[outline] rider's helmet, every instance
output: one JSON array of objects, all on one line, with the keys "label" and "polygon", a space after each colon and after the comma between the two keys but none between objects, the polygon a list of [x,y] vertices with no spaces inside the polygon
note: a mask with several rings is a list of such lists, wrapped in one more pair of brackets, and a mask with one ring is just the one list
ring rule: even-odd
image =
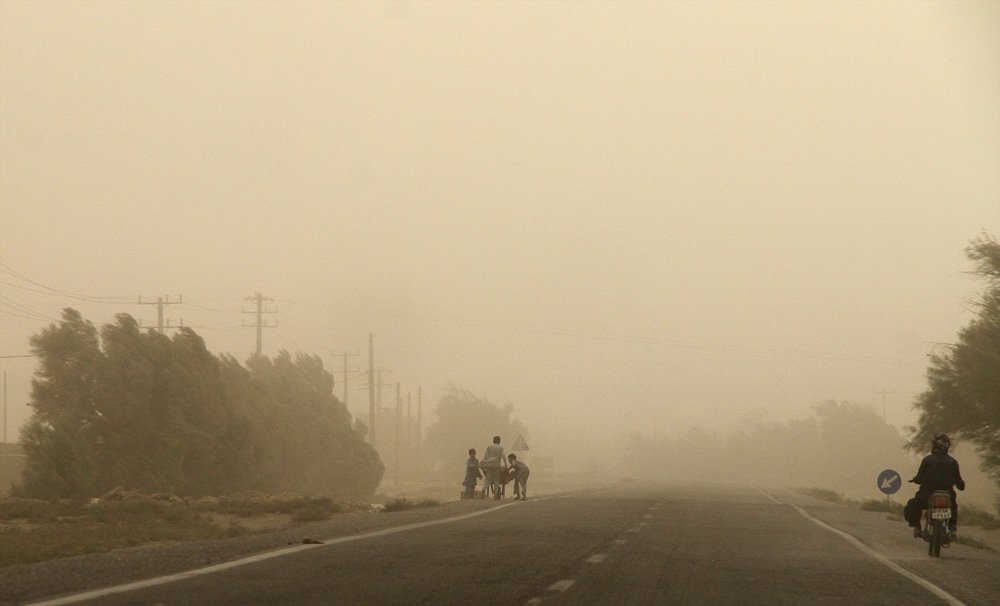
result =
[{"label": "rider's helmet", "polygon": [[939,433],[934,435],[932,442],[932,453],[939,454],[947,454],[951,445],[951,441],[947,434]]}]

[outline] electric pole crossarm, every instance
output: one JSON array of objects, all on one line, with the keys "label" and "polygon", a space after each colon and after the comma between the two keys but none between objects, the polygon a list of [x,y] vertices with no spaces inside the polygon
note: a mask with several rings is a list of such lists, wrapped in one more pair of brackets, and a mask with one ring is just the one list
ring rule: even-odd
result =
[{"label": "electric pole crossarm", "polygon": [[262,355],[262,332],[263,328],[273,328],[277,326],[277,320],[272,324],[265,322],[263,318],[263,314],[273,314],[278,313],[276,309],[273,310],[265,309],[264,304],[265,301],[273,302],[273,299],[263,296],[260,292],[256,292],[254,296],[250,297],[245,297],[244,300],[256,303],[256,309],[252,311],[242,310],[243,313],[255,314],[255,323],[251,324],[244,322],[242,326],[256,328],[256,348],[255,355],[258,356]]},{"label": "electric pole crossarm", "polygon": [[[169,295],[157,297],[155,301],[143,301],[143,298],[140,294],[138,304],[143,305],[156,305],[158,318],[157,325],[158,332],[162,333],[165,328],[175,328],[179,327],[169,325],[169,319],[165,325],[164,318],[164,307],[168,305],[180,304],[183,303],[183,295],[178,295],[176,300],[172,301]],[[184,326],[182,320],[180,326]]]}]

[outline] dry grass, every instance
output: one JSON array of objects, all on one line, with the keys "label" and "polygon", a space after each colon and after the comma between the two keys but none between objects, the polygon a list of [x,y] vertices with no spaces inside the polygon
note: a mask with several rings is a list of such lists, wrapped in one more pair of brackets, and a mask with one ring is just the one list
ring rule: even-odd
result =
[{"label": "dry grass", "polygon": [[168,495],[142,495],[118,491],[93,502],[69,500],[49,501],[0,497],[0,567],[150,544],[232,537],[281,528],[303,522],[325,520],[337,513],[358,508],[333,502],[329,499],[287,495],[238,495],[230,497],[187,500]]}]

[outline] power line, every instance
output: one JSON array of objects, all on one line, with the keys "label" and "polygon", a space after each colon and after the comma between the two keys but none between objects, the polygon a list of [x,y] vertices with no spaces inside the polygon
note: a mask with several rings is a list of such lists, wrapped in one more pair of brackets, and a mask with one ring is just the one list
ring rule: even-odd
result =
[{"label": "power line", "polygon": [[[29,319],[42,320],[58,321],[58,320],[46,314],[27,307],[12,299],[4,295],[0,294],[0,298],[7,302],[0,301],[1,304],[14,310],[19,313],[14,313],[6,312],[16,316]],[[28,314],[29,317],[17,314]]]},{"label": "power line", "polygon": [[[83,300],[99,302],[127,302],[127,298],[123,297],[111,297],[97,296],[71,292],[51,287],[36,281],[15,270],[4,263],[0,262],[0,269],[6,273],[45,290],[50,292],[42,294],[53,294]],[[10,284],[9,285],[17,287],[16,285]]]}]

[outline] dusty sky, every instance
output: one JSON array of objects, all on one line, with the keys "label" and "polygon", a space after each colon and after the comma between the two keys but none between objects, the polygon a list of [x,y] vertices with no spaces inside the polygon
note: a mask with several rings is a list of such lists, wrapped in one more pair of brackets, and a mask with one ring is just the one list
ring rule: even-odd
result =
[{"label": "dusty sky", "polygon": [[[910,402],[924,387],[926,356],[970,320],[975,284],[962,250],[981,230],[1000,234],[1000,2],[768,3],[355,3],[3,2],[0,12],[0,356],[28,353],[27,339],[71,305],[99,325],[123,311],[155,326],[155,307],[135,305],[138,297],[185,296],[165,316],[196,328],[211,349],[246,359],[256,344],[243,299],[258,291],[274,299],[278,327],[265,330],[264,349],[315,352],[339,371],[342,350],[366,353],[368,332],[375,332],[378,363],[407,391],[423,385],[426,411],[449,381],[514,407],[537,436],[627,430],[669,433],[694,424],[726,428],[747,420],[806,416],[817,401],[835,398],[880,406],[885,389],[890,424],[911,424]],[[23,419],[33,360],[3,357],[9,383],[11,437]],[[368,408],[361,390],[351,393],[352,411]]]}]

